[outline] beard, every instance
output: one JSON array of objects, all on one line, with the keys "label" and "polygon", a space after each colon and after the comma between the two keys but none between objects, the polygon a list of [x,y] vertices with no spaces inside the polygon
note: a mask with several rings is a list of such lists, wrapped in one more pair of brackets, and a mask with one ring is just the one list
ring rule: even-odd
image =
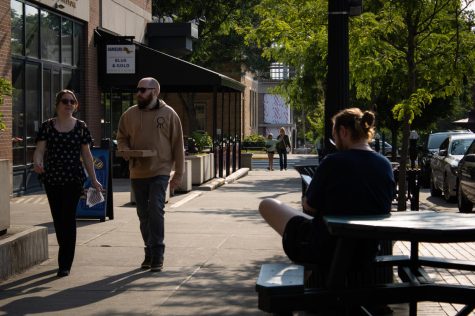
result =
[{"label": "beard", "polygon": [[153,94],[151,94],[147,97],[145,97],[141,99],[139,98],[138,97],[137,102],[139,109],[143,109],[150,108],[156,103],[157,99]]}]

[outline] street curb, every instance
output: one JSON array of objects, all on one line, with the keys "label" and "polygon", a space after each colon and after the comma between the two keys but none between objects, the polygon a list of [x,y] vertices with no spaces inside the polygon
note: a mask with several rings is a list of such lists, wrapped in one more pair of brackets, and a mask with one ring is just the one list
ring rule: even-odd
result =
[{"label": "street curb", "polygon": [[249,169],[250,168],[241,168],[229,176],[225,178],[219,178],[211,179],[210,181],[206,182],[195,188],[192,190],[210,191],[214,190],[221,186],[225,184],[232,183],[240,178],[244,177],[244,176],[248,175]]},{"label": "street curb", "polygon": [[11,276],[22,272],[33,266],[42,262],[48,259],[48,231],[47,227],[31,226],[12,225],[9,230],[11,235],[1,240],[0,241],[0,280],[4,280]]},{"label": "street curb", "polygon": [[231,176],[226,177],[226,183],[232,183],[237,180],[243,177],[248,175],[249,169],[250,168],[242,168],[230,175]]}]

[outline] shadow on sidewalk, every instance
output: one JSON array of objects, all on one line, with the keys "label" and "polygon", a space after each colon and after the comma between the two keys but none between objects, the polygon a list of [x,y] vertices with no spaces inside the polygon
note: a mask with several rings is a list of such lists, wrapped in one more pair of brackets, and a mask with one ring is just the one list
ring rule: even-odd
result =
[{"label": "shadow on sidewalk", "polygon": [[[149,275],[149,271],[136,269],[90,283],[62,290],[56,291],[47,286],[49,283],[60,280],[56,276],[56,269],[54,269],[20,279],[0,286],[0,299],[20,297],[5,305],[0,309],[8,315],[23,315],[58,312],[89,305],[99,301],[105,300],[136,287],[143,291],[156,286],[156,282],[142,284],[135,286],[130,284],[135,281],[144,277],[145,274]],[[40,293],[43,295],[31,296],[32,293]],[[113,315],[115,311],[104,313],[108,315]]]}]

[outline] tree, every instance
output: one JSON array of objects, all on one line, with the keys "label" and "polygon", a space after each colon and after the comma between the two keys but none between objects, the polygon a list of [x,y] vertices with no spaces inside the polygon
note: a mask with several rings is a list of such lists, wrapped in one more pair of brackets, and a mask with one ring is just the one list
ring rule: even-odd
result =
[{"label": "tree", "polygon": [[[258,0],[159,0],[153,0],[152,5],[152,15],[159,17],[172,17],[174,22],[186,22],[193,21],[198,24],[199,34],[198,39],[193,44],[193,52],[183,58],[193,63],[221,72],[223,71],[223,66],[234,65],[237,72],[237,77],[241,75],[241,66],[243,65],[249,70],[259,73],[269,70],[269,62],[260,57],[263,52],[255,46],[244,44],[244,35],[236,31],[241,28],[253,24],[256,17],[251,9]],[[186,110],[188,118],[190,131],[196,130],[197,124],[194,103],[196,92],[180,93],[180,98]]]},{"label": "tree", "polygon": [[254,10],[258,17],[258,24],[241,29],[241,33],[246,34],[245,39],[247,44],[260,47],[263,52],[262,56],[270,62],[279,62],[291,68],[292,75],[288,80],[284,80],[274,91],[282,96],[290,107],[300,112],[304,112],[309,125],[316,133],[321,135],[323,131],[323,109],[326,73],[327,31],[327,5],[325,0],[301,0],[287,1],[263,0],[255,6]]},{"label": "tree", "polygon": [[199,26],[199,38],[193,45],[193,51],[186,59],[196,64],[214,69],[224,63],[234,62],[239,64],[244,62],[250,69],[260,71],[268,67],[268,63],[263,62],[263,60],[260,56],[261,52],[254,46],[250,46],[244,45],[243,35],[236,32],[237,29],[247,25],[252,25],[256,17],[253,13],[252,8],[260,0],[200,0],[196,1],[192,0],[154,0],[152,3],[152,15],[160,17],[172,17],[174,22],[184,22],[195,21]]},{"label": "tree", "polygon": [[[460,1],[446,0],[406,0],[385,2],[379,1],[370,1],[373,8],[377,8],[377,12],[364,14],[360,19],[356,19],[352,29],[352,55],[354,63],[352,81],[357,91],[357,97],[369,100],[380,99],[392,101],[388,106],[392,108],[392,114],[402,125],[402,146],[400,168],[398,210],[406,210],[405,180],[409,138],[412,123],[415,117],[425,115],[424,107],[430,109],[432,98],[445,99],[457,98],[462,95],[465,87],[473,86],[474,78],[473,64],[475,60],[473,49],[475,42],[475,37],[470,28],[471,23],[468,15],[464,14],[464,6]],[[472,1],[464,1],[465,5]]]}]

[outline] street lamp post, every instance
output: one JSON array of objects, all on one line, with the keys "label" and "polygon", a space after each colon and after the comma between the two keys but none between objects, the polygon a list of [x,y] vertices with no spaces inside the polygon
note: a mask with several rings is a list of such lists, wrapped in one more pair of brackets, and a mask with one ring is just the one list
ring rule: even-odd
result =
[{"label": "street lamp post", "polygon": [[361,13],[362,0],[332,0],[328,2],[328,52],[327,63],[328,67],[327,74],[327,86],[325,104],[325,124],[324,147],[324,154],[331,152],[334,148],[330,141],[332,133],[332,127],[331,118],[342,109],[349,107],[349,46],[348,25],[349,15],[357,15]]},{"label": "street lamp post", "polygon": [[410,133],[409,140],[409,155],[411,162],[411,169],[414,169],[417,157],[417,142],[419,138],[419,137],[418,133],[414,130],[413,129]]},{"label": "street lamp post", "polygon": [[[380,142],[381,138],[380,134],[376,132],[375,136],[374,134],[375,144],[375,151],[379,153],[380,151]],[[384,142],[383,145],[384,147]]]}]

